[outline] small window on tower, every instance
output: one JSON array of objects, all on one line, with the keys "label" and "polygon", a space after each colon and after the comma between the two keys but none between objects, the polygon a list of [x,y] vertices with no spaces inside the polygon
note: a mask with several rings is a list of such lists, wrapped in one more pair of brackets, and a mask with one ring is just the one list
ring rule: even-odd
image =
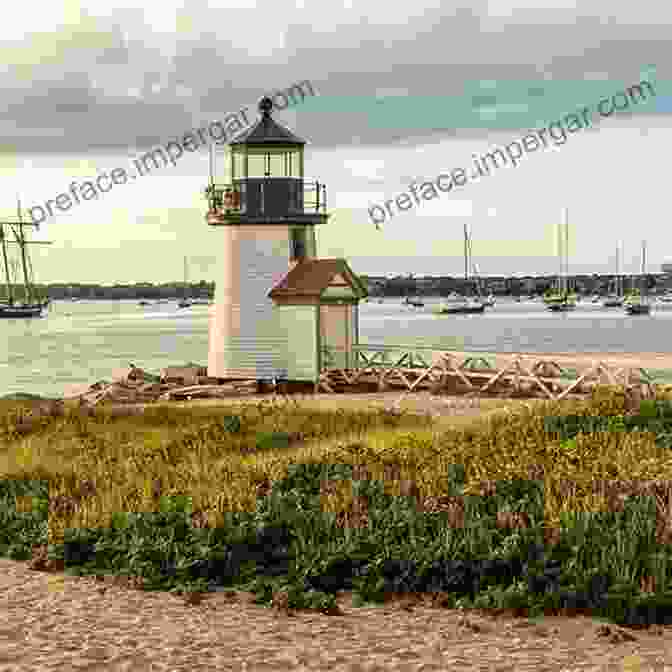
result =
[{"label": "small window on tower", "polygon": [[306,254],[306,245],[305,230],[302,228],[292,229],[291,242],[291,250],[292,258],[295,259],[305,258]]}]

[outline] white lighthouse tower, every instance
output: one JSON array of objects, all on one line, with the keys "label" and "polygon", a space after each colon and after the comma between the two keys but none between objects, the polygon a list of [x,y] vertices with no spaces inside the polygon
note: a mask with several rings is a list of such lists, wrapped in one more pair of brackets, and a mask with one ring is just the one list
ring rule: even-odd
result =
[{"label": "white lighthouse tower", "polygon": [[228,146],[228,174],[225,184],[211,183],[206,191],[209,205],[207,220],[223,236],[214,243],[219,250],[214,301],[210,314],[208,376],[227,380],[244,379],[269,380],[275,378],[316,382],[322,363],[323,346],[332,344],[344,352],[357,342],[357,307],[359,299],[366,295],[366,290],[343,259],[316,260],[315,226],[327,222],[325,184],[304,179],[304,141],[270,117],[274,105],[268,97],[259,102],[260,119],[249,131]]}]

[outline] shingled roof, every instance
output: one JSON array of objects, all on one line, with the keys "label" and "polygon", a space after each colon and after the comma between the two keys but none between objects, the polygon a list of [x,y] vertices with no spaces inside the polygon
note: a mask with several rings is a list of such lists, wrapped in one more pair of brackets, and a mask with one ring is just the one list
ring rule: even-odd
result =
[{"label": "shingled roof", "polygon": [[363,298],[367,296],[368,292],[365,285],[350,268],[345,259],[309,259],[297,264],[268,294],[270,298],[312,297],[319,298],[323,291],[328,288],[336,275],[342,275],[358,298]]},{"label": "shingled roof", "polygon": [[232,143],[231,146],[276,144],[285,145],[306,145],[305,141],[297,136],[289,130],[272,119],[271,112],[273,106],[271,100],[266,98],[259,103],[259,109],[261,114],[260,118],[252,128],[245,132]]}]

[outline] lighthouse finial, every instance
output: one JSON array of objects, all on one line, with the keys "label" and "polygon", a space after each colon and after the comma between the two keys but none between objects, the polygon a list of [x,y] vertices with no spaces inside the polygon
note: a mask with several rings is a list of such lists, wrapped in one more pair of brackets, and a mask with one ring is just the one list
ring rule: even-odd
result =
[{"label": "lighthouse finial", "polygon": [[263,117],[267,118],[270,117],[271,111],[273,108],[273,104],[272,100],[268,97],[263,97],[260,101],[258,105],[258,110],[262,113]]}]

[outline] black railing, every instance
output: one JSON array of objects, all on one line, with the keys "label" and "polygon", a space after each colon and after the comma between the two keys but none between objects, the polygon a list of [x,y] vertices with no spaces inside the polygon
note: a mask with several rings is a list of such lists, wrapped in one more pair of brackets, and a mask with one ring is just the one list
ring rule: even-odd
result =
[{"label": "black railing", "polygon": [[224,215],[269,216],[282,216],[302,214],[326,214],[326,185],[316,181],[307,181],[295,178],[245,178],[226,184],[211,184],[205,191],[211,213]]}]

